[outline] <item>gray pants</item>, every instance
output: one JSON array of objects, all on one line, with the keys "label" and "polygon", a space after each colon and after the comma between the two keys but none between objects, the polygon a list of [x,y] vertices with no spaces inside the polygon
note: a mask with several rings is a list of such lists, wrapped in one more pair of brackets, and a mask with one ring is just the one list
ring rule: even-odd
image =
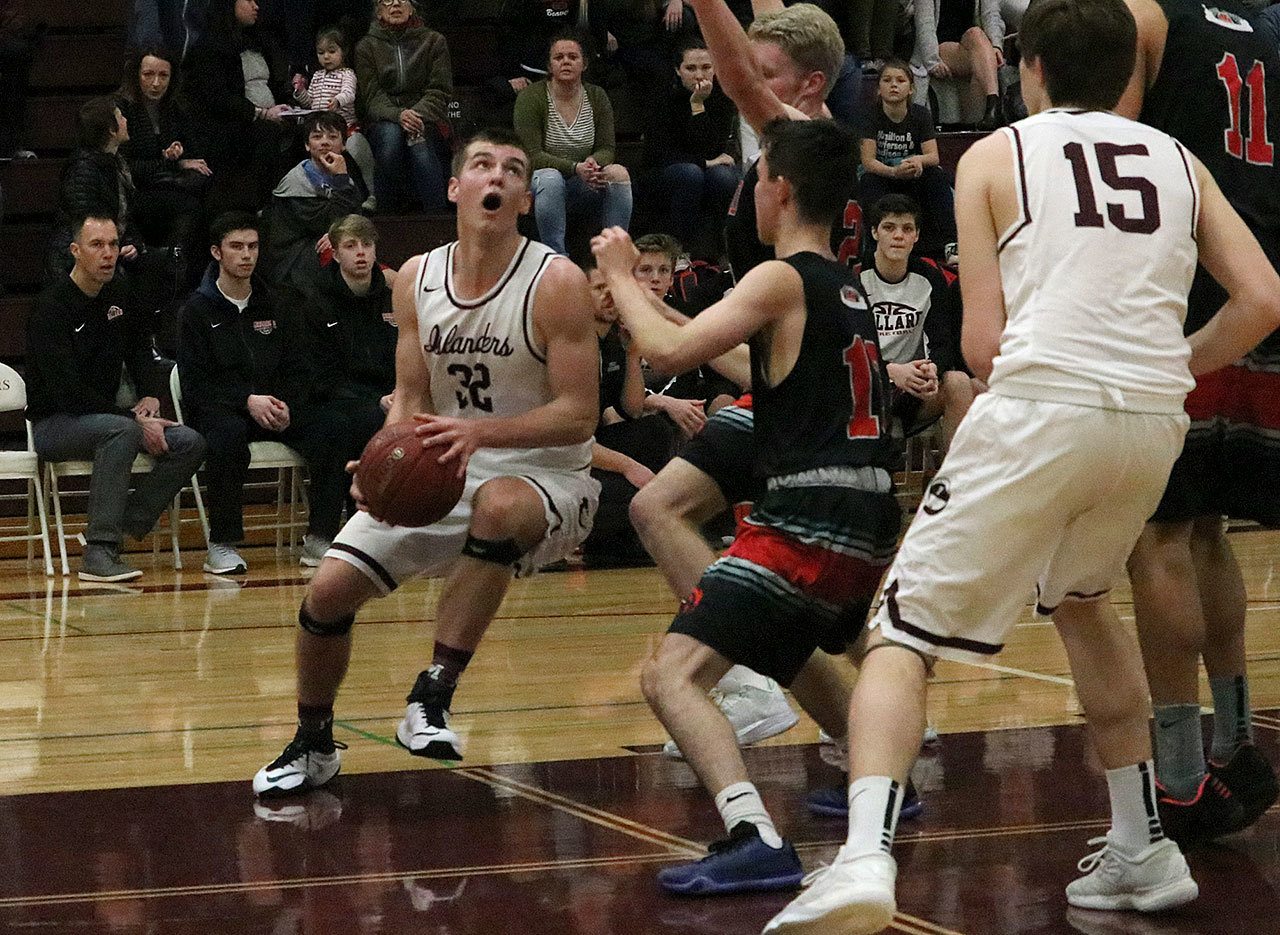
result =
[{"label": "gray pants", "polygon": [[169,453],[154,459],[153,471],[140,475],[130,494],[131,466],[137,454],[144,452],[142,427],[133,418],[114,414],[58,414],[40,420],[33,427],[35,449],[44,461],[92,460],[94,467],[90,482],[86,542],[119,548],[124,532],[138,540],[148,533],[179,490],[189,481],[204,459],[205,441],[199,433],[183,425],[171,426],[164,430]]}]

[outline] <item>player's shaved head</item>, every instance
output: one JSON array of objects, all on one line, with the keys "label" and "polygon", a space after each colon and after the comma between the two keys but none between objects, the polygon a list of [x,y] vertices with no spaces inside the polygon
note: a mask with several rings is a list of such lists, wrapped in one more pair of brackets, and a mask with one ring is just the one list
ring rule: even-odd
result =
[{"label": "player's shaved head", "polygon": [[1123,0],[1033,0],[1022,20],[1019,37],[1024,61],[1039,62],[1043,70],[1045,89],[1053,105],[1074,105],[1090,109],[1111,110],[1116,106],[1129,82],[1136,62],[1137,28],[1132,14]]}]

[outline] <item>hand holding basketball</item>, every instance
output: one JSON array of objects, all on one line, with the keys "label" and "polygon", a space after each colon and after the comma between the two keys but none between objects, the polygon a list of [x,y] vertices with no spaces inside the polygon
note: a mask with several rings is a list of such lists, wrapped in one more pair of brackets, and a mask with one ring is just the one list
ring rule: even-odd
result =
[{"label": "hand holding basketball", "polygon": [[479,434],[484,424],[476,420],[467,420],[430,414],[418,414],[413,417],[417,423],[416,433],[429,454],[438,453],[440,448],[446,449],[435,458],[442,466],[457,460],[457,475],[464,478],[471,455],[482,445]]},{"label": "hand holding basketball", "polygon": [[465,467],[459,472],[452,463],[441,463],[432,449],[426,448],[417,433],[418,425],[410,420],[386,426],[371,438],[361,456],[352,486],[353,496],[377,519],[394,526],[422,527],[437,522],[449,513],[461,498],[465,482]]}]

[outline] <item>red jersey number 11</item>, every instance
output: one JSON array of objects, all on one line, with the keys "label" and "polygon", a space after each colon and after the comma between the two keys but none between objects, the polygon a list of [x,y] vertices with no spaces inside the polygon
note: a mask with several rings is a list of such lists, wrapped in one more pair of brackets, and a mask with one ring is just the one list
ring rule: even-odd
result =
[{"label": "red jersey number 11", "polygon": [[872,401],[876,388],[876,380],[880,359],[878,347],[859,336],[844,350],[843,359],[850,373],[852,405],[852,415],[847,427],[848,439],[870,439],[879,438],[881,433],[880,417],[872,413]]}]

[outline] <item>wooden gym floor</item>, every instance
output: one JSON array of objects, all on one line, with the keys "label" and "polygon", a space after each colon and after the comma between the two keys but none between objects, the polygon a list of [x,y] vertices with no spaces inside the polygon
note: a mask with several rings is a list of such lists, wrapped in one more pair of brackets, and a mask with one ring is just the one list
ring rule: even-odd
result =
[{"label": "wooden gym floor", "polygon": [[[428,661],[437,582],[416,582],[365,609],[356,628],[356,655],[338,707],[338,738],[349,744],[340,780],[310,797],[265,805],[255,801],[248,782],[257,768],[277,755],[293,732],[293,638],[305,579],[290,556],[250,549],[250,575],[235,583],[139,557],[148,574],[127,586],[94,586],[32,574],[23,562],[0,562],[0,931],[180,935],[184,933],[520,935],[757,932],[787,895],[682,900],[661,895],[652,878],[659,865],[694,855],[723,832],[714,809],[687,766],[657,753],[664,735],[638,693],[638,667],[668,623],[673,602],[654,570],[568,571],[516,583],[459,690],[454,718],[468,742],[466,763],[452,769],[410,757],[390,740],[414,676]],[[944,736],[915,769],[926,814],[900,828],[900,914],[893,930],[918,935],[1275,933],[1280,930],[1280,820],[1275,809],[1248,832],[1191,856],[1202,898],[1183,912],[1154,917],[1068,911],[1061,890],[1106,824],[1106,786],[1087,746],[1065,658],[1052,628],[1025,614],[1005,654],[986,666],[942,664],[930,698],[931,717]],[[804,792],[838,778],[817,756],[815,727],[804,719],[793,731],[748,752],[748,764],[779,826],[810,868],[830,858],[844,837],[843,822],[806,814]],[[1231,535],[1246,574],[1250,602],[1248,641],[1258,743],[1274,762],[1280,762],[1280,586],[1274,581],[1280,533],[1243,531]],[[1131,617],[1129,594],[1115,593],[1121,614]]]}]

